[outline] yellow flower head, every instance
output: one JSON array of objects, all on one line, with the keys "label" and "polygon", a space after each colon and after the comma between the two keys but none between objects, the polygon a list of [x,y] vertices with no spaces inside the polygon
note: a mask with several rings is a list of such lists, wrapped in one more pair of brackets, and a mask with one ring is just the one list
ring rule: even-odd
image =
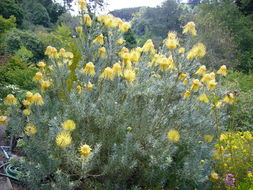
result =
[{"label": "yellow flower head", "polygon": [[212,142],[212,141],[214,137],[213,135],[204,135],[204,140],[209,143]]},{"label": "yellow flower head", "polygon": [[46,64],[42,61],[37,64],[37,65],[40,69],[44,69],[46,66]]},{"label": "yellow flower head", "polygon": [[201,80],[201,82],[202,82],[207,85],[208,85],[208,83],[212,80],[212,76],[209,74],[204,74]]},{"label": "yellow flower head", "polygon": [[38,93],[37,93],[33,95],[31,102],[35,104],[36,105],[43,105],[44,103],[42,96]]},{"label": "yellow flower head", "polygon": [[117,40],[116,44],[118,45],[122,45],[125,41],[123,37],[121,37],[121,38]]},{"label": "yellow flower head", "polygon": [[175,64],[172,56],[171,55],[168,59],[169,67],[171,70],[175,69]]},{"label": "yellow flower head", "polygon": [[113,69],[109,67],[105,68],[105,69],[100,76],[101,78],[109,80],[113,80],[115,75],[114,74]]},{"label": "yellow flower head", "polygon": [[76,91],[80,94],[82,92],[82,88],[79,84],[76,88]]},{"label": "yellow flower head", "polygon": [[197,34],[195,26],[195,23],[193,22],[189,22],[184,26],[183,33],[184,34],[190,33],[194,36]]},{"label": "yellow flower head", "polygon": [[148,53],[149,52],[153,54],[155,53],[155,50],[154,45],[151,39],[150,39],[146,41],[142,48],[143,50],[143,52]]},{"label": "yellow flower head", "polygon": [[132,70],[130,69],[128,69],[124,71],[124,78],[130,83],[132,83],[136,78],[136,73]]},{"label": "yellow flower head", "polygon": [[7,126],[8,122],[8,120],[7,116],[0,116],[0,125]]},{"label": "yellow flower head", "polygon": [[207,86],[208,90],[214,90],[217,84],[215,81],[216,80],[213,80],[209,81],[209,82]]},{"label": "yellow flower head", "polygon": [[80,147],[80,152],[81,156],[85,158],[89,157],[90,153],[91,155],[91,150],[92,150],[90,146],[86,144],[81,146]]},{"label": "yellow flower head", "polygon": [[99,53],[100,57],[105,57],[106,53],[106,49],[107,48],[103,47],[99,49]]},{"label": "yellow flower head", "polygon": [[98,43],[102,45],[104,44],[104,38],[103,34],[100,34],[100,35],[96,37],[93,41],[93,43]]},{"label": "yellow flower head", "polygon": [[185,91],[183,97],[185,99],[189,98],[191,94],[191,92],[189,91]]},{"label": "yellow flower head", "polygon": [[140,58],[140,53],[136,50],[132,51],[131,50],[130,57],[131,61],[136,62],[138,62]]},{"label": "yellow flower head", "polygon": [[93,63],[91,62],[89,62],[89,64],[88,62],[83,70],[84,73],[88,75],[94,76],[95,74],[95,67]]},{"label": "yellow flower head", "polygon": [[207,70],[205,65],[202,65],[202,67],[201,65],[195,74],[200,75],[205,75],[206,71]]},{"label": "yellow flower head", "polygon": [[60,147],[64,148],[70,145],[72,141],[72,138],[70,133],[65,131],[61,132],[56,136],[56,144]]},{"label": "yellow flower head", "polygon": [[23,112],[24,115],[29,116],[31,114],[31,110],[29,109],[24,109]]},{"label": "yellow flower head", "polygon": [[63,126],[62,124],[63,129],[70,131],[72,131],[76,129],[76,125],[74,121],[72,120],[66,120],[63,124]]},{"label": "yellow flower head", "polygon": [[27,93],[26,91],[26,100],[30,102],[32,101],[33,93],[32,94],[29,90]]},{"label": "yellow flower head", "polygon": [[84,14],[83,17],[83,19],[86,25],[90,27],[92,24],[92,20],[89,14]]},{"label": "yellow flower head", "polygon": [[160,58],[158,61],[159,66],[160,64],[160,70],[164,72],[165,71],[169,68],[170,64],[169,65],[169,61],[166,57],[162,57],[164,58]]},{"label": "yellow flower head", "polygon": [[227,75],[227,69],[226,65],[222,65],[224,66],[221,66],[219,70],[218,69],[217,74],[219,74],[225,76]]},{"label": "yellow flower head", "polygon": [[112,68],[112,69],[115,74],[115,75],[120,76],[122,76],[122,68],[120,64],[121,63],[115,63]]},{"label": "yellow flower head", "polygon": [[195,79],[195,81],[194,79],[191,87],[191,90],[194,90],[192,91],[197,92],[199,89],[201,83],[200,82],[198,79]]},{"label": "yellow flower head", "polygon": [[88,90],[92,90],[94,86],[94,83],[93,85],[90,81],[87,85]]},{"label": "yellow flower head", "polygon": [[204,57],[206,53],[206,48],[204,44],[200,43],[197,44],[193,46],[193,47],[189,52],[187,56],[187,59],[191,60],[198,57]]},{"label": "yellow flower head", "polygon": [[219,176],[216,172],[212,171],[210,175],[210,179],[214,181],[218,180],[219,178]]},{"label": "yellow flower head", "polygon": [[85,0],[79,0],[78,3],[80,9],[83,10],[87,10],[87,4]]},{"label": "yellow flower head", "polygon": [[44,80],[40,82],[41,86],[41,91],[44,92],[50,87],[51,83],[50,81],[44,81]]},{"label": "yellow flower head", "polygon": [[6,98],[4,100],[4,104],[7,105],[16,105],[17,104],[17,100],[13,94],[8,94]]},{"label": "yellow flower head", "polygon": [[63,52],[63,57],[67,59],[73,59],[74,56],[72,52],[65,52],[64,54]]},{"label": "yellow flower head", "polygon": [[119,25],[119,28],[121,32],[127,32],[131,27],[130,23],[126,22],[122,23],[124,24]]},{"label": "yellow flower head", "polygon": [[179,48],[178,53],[180,54],[184,54],[185,52],[185,48]]},{"label": "yellow flower head", "polygon": [[172,49],[178,48],[177,47],[179,44],[179,42],[177,38],[173,38],[171,39],[170,37],[168,40],[167,38],[165,45],[166,43],[167,48]]},{"label": "yellow flower head", "polygon": [[230,93],[223,98],[223,102],[225,102],[229,104],[234,104],[236,99],[235,98],[234,94],[232,93]]},{"label": "yellow flower head", "polygon": [[184,80],[187,76],[187,74],[185,73],[181,73],[178,78],[180,80]]},{"label": "yellow flower head", "polygon": [[79,26],[80,27],[75,27],[76,32],[80,35],[82,33],[83,29],[83,27]]},{"label": "yellow flower head", "polygon": [[26,125],[24,129],[24,133],[29,136],[35,135],[37,133],[37,129],[36,126],[31,123],[30,123]]},{"label": "yellow flower head", "polygon": [[50,58],[57,57],[57,49],[51,46],[49,46],[46,48],[45,55],[48,55]]},{"label": "yellow flower head", "polygon": [[59,51],[59,56],[63,56],[65,53],[66,52],[64,48],[61,48]]},{"label": "yellow flower head", "polygon": [[168,35],[168,37],[166,38],[171,39],[176,39],[177,37],[177,33],[173,31],[174,32],[169,32]]},{"label": "yellow flower head", "polygon": [[188,83],[188,79],[184,79],[183,81],[183,85],[185,85],[185,87]]},{"label": "yellow flower head", "polygon": [[198,100],[204,102],[204,103],[208,103],[209,101],[209,100],[206,94],[201,94],[198,98]]},{"label": "yellow flower head", "polygon": [[174,142],[178,142],[180,139],[180,135],[178,131],[174,129],[171,130],[167,133],[167,137],[169,141]]},{"label": "yellow flower head", "polygon": [[41,72],[37,72],[33,78],[33,81],[38,82],[42,80],[43,80],[43,74]]}]

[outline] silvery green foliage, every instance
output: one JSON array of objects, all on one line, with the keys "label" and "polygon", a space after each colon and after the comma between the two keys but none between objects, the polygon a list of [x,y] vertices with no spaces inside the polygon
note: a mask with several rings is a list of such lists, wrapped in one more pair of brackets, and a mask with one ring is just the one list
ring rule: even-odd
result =
[{"label": "silvery green foliage", "polygon": [[[165,46],[159,50],[167,56],[172,55],[179,72],[169,71],[163,72],[159,70],[159,66],[153,67],[147,65],[153,59],[149,53],[142,53],[139,63],[132,66],[139,69],[136,80],[133,84],[128,83],[123,77],[116,76],[113,81],[101,79],[100,74],[107,66],[111,66],[116,62],[121,60],[117,53],[123,46],[116,46],[116,42],[122,35],[117,29],[107,28],[95,21],[91,28],[84,26],[84,33],[76,39],[82,59],[78,64],[75,71],[76,79],[72,84],[71,90],[68,89],[68,80],[71,72],[67,63],[59,64],[59,60],[53,59],[47,65],[54,65],[54,70],[46,72],[47,77],[51,79],[53,86],[47,91],[42,93],[45,104],[41,106],[32,105],[30,116],[26,117],[19,111],[13,110],[10,124],[13,134],[22,135],[25,122],[32,122],[37,128],[37,134],[33,136],[24,136],[24,149],[25,161],[21,162],[22,168],[27,174],[21,177],[29,184],[30,189],[43,189],[45,184],[48,189],[71,189],[84,183],[88,187],[90,182],[102,183],[102,189],[128,189],[132,187],[139,188],[191,189],[199,187],[208,182],[208,177],[211,171],[213,146],[216,142],[217,137],[222,130],[225,116],[220,108],[218,117],[223,118],[217,131],[215,116],[211,103],[206,104],[197,100],[198,95],[204,92],[204,88],[194,94],[188,99],[183,99],[182,95],[184,91],[189,89],[195,72],[199,66],[198,60],[188,61],[184,56],[177,54],[177,51],[169,51]],[[71,145],[65,148],[58,147],[55,142],[56,135],[63,130],[62,123],[69,119],[74,120],[78,127],[71,133],[73,140]],[[104,30],[106,54],[104,58],[98,57],[98,48],[103,46],[92,43],[93,39],[101,33]],[[79,146],[86,143],[92,147],[92,154],[86,159],[80,157]],[[92,77],[81,72],[87,62],[91,61],[95,64],[96,75]],[[177,129],[181,136],[180,141],[176,143],[170,142],[167,138],[167,132],[171,129]],[[190,77],[188,86],[184,86],[178,78],[180,72],[189,73]],[[204,142],[203,136],[207,134],[216,136],[211,143]],[[221,89],[217,88],[214,92],[220,97],[225,94]],[[91,90],[84,87],[90,81],[95,87]],[[76,88],[80,84],[83,88],[82,93],[77,93]],[[159,74],[161,78],[155,76],[152,72]]]}]

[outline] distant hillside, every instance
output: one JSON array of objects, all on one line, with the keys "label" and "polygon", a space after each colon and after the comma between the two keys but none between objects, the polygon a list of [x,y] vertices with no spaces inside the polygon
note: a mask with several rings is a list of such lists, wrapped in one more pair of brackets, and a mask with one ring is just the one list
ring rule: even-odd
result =
[{"label": "distant hillside", "polygon": [[110,12],[110,14],[111,14],[122,19],[126,21],[130,21],[133,17],[133,14],[139,12],[141,8],[144,8],[142,7],[136,7],[134,8],[127,8],[115,10]]}]

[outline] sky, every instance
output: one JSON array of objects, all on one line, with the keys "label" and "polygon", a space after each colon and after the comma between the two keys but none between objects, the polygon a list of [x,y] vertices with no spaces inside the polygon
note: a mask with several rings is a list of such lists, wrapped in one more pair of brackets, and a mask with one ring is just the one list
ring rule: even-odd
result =
[{"label": "sky", "polygon": [[107,0],[107,1],[109,5],[107,7],[108,10],[111,11],[115,9],[127,8],[132,7],[147,6],[154,7],[161,4],[164,0]]},{"label": "sky", "polygon": [[[107,6],[106,4],[105,11],[106,12],[108,12],[117,9],[125,8],[136,7],[143,6],[156,7],[156,6],[161,4],[161,3],[166,0],[106,0]],[[72,4],[73,5],[72,7],[74,10],[73,14],[77,14],[78,12],[77,3],[78,5],[78,0],[74,0]],[[55,1],[60,3],[63,1],[61,0],[57,0]]]}]

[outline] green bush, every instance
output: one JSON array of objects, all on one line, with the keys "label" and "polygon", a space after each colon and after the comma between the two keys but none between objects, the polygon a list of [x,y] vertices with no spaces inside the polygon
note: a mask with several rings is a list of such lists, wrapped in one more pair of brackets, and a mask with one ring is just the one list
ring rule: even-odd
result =
[{"label": "green bush", "polygon": [[[32,105],[23,105],[19,110],[20,105],[8,107],[12,111],[9,117],[9,128],[13,135],[24,135],[23,144],[24,158],[18,161],[24,174],[19,178],[27,183],[28,189],[58,189],[65,190],[80,188],[86,189],[95,184],[101,184],[102,189],[136,189],[140,188],[155,189],[206,189],[210,188],[209,176],[212,170],[212,151],[217,138],[224,128],[224,123],[227,117],[223,108],[228,106],[223,101],[220,109],[216,104],[218,100],[222,100],[224,96],[228,98],[222,87],[210,88],[211,83],[216,86],[214,75],[210,73],[208,79],[201,83],[202,76],[195,74],[199,66],[199,58],[205,55],[205,46],[200,44],[194,48],[186,47],[186,54],[179,54],[178,49],[169,49],[166,42],[179,40],[172,32],[158,52],[150,39],[143,47],[130,50],[123,48],[124,44],[116,43],[123,35],[127,30],[130,25],[110,16],[101,16],[91,24],[83,24],[77,31],[76,45],[82,58],[75,67],[74,73],[76,78],[69,89],[68,80],[73,70],[73,54],[62,49],[58,50],[50,46],[45,50],[49,58],[47,65],[33,78],[38,82],[40,94],[32,94],[28,92],[25,100]],[[103,36],[100,31],[106,31],[107,35]],[[189,53],[196,58],[187,58]],[[15,98],[4,102],[15,102]],[[203,101],[203,93],[207,95]],[[181,81],[187,79],[188,83]],[[26,106],[26,112],[22,111]],[[185,95],[191,93],[191,96]]]},{"label": "green bush", "polygon": [[14,16],[10,16],[10,18],[6,19],[1,16],[0,17],[0,40],[3,34],[4,33],[12,28],[16,27],[15,21],[16,23],[16,18]]},{"label": "green bush", "polygon": [[39,40],[38,37],[31,32],[27,31],[22,31],[17,29],[13,29],[6,34],[5,41],[6,46],[5,48],[7,53],[9,53],[13,55],[17,51],[23,46],[28,50],[32,52],[33,54],[33,56],[30,61],[37,62],[43,59],[44,57],[44,49],[45,47],[42,41]]},{"label": "green bush", "polygon": [[6,65],[1,65],[0,70],[0,83],[2,86],[7,85],[14,85],[21,89],[30,90],[34,89],[37,86],[32,82],[32,78],[37,69],[28,67],[28,65],[22,61],[22,60],[15,57],[11,57],[9,61]]}]

